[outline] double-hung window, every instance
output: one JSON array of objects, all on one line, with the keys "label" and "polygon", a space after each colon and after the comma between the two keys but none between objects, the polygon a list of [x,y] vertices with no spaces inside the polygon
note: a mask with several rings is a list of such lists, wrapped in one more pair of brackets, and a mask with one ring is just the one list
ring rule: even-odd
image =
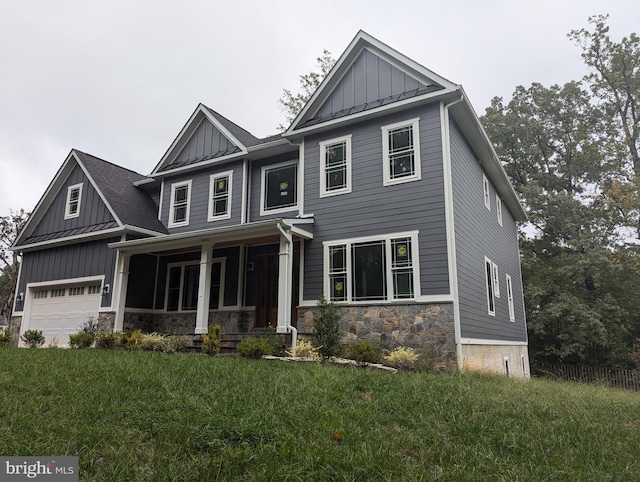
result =
[{"label": "double-hung window", "polygon": [[221,173],[210,175],[209,207],[208,220],[211,221],[225,219],[230,219],[231,213],[232,171],[229,171]]},{"label": "double-hung window", "polygon": [[192,182],[191,180],[183,182],[172,184],[171,193],[171,199],[169,217],[169,227],[187,226],[189,223],[191,188]]},{"label": "double-hung window", "polygon": [[344,137],[330,140],[320,143],[320,197],[336,195],[351,192],[351,135]]},{"label": "double-hung window", "polygon": [[483,173],[483,189],[484,203],[487,209],[491,210],[490,195],[490,188],[488,178]]},{"label": "double-hung window", "polygon": [[512,282],[510,275],[506,274],[506,284],[508,304],[509,313],[510,321],[515,323],[515,313],[513,293]]},{"label": "double-hung window", "polygon": [[504,225],[503,224],[502,211],[502,201],[498,194],[496,194],[496,203],[497,219],[500,226]]},{"label": "double-hung window", "polygon": [[81,200],[82,188],[82,184],[77,184],[68,187],[65,214],[64,219],[69,219],[78,217],[79,215]]},{"label": "double-hung window", "polygon": [[261,211],[261,215],[289,211],[296,208],[297,204],[297,162],[286,162],[278,164],[266,166],[262,167]]},{"label": "double-hung window", "polygon": [[166,311],[188,311],[197,309],[198,292],[199,282],[199,274],[200,266],[197,264],[171,264],[168,268],[166,300]]},{"label": "double-hung window", "polygon": [[384,185],[390,185],[417,180],[421,179],[421,172],[419,132],[419,118],[415,118],[410,120],[382,127],[383,161],[383,167]]},{"label": "double-hung window", "polygon": [[485,277],[487,296],[487,304],[488,314],[495,317],[495,293],[494,284],[493,265],[490,259],[485,256]]},{"label": "double-hung window", "polygon": [[417,249],[418,232],[405,233],[337,241],[325,242],[325,291],[332,301],[360,302],[377,301],[390,301],[406,299],[414,299],[418,296],[419,276]]}]

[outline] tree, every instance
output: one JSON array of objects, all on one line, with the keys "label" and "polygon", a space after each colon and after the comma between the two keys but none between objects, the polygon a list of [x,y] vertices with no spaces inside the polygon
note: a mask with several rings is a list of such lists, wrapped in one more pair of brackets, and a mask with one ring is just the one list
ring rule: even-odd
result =
[{"label": "tree", "polygon": [[20,264],[19,253],[13,252],[9,249],[15,242],[18,235],[24,226],[28,218],[29,214],[22,209],[17,212],[11,211],[9,215],[0,217],[0,310],[6,317],[9,320],[12,310]]},{"label": "tree", "polygon": [[287,130],[288,125],[292,122],[308,101],[322,81],[326,76],[334,65],[336,60],[332,58],[331,53],[325,49],[322,55],[316,59],[319,71],[312,71],[304,75],[300,75],[300,87],[301,91],[294,95],[289,89],[283,89],[283,94],[278,103],[285,116],[286,121],[286,125],[281,124],[277,127],[281,131]]}]

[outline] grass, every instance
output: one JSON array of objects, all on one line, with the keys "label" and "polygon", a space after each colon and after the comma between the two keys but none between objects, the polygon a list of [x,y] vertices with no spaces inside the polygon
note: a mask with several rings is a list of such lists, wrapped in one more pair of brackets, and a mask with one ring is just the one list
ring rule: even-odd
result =
[{"label": "grass", "polygon": [[190,481],[237,480],[346,481],[395,480],[493,480],[516,481],[636,480],[640,470],[640,395],[596,386],[537,380],[525,382],[495,376],[456,373],[447,375],[374,372],[357,368],[208,357],[194,354],[168,355],[141,351],[0,349],[0,455],[80,456],[80,480]]}]

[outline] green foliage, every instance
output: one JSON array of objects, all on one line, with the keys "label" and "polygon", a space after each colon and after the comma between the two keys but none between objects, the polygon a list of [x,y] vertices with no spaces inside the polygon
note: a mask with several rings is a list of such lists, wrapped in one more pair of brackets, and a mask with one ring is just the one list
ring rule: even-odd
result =
[{"label": "green foliage", "polygon": [[352,344],[348,345],[347,350],[348,357],[363,365],[369,363],[377,363],[380,358],[380,354],[378,348],[370,342],[366,340],[360,340]]},{"label": "green foliage", "polygon": [[236,348],[237,351],[240,356],[246,358],[260,358],[266,355],[271,355],[273,352],[273,347],[269,340],[264,338],[250,337],[244,339],[239,342]]},{"label": "green foliage", "polygon": [[302,340],[297,340],[295,350],[290,350],[286,352],[287,355],[293,357],[311,358],[312,359],[320,360],[321,358],[319,351],[311,342]]},{"label": "green foliage", "polygon": [[2,328],[4,329],[0,329],[0,347],[7,347],[12,346],[13,339],[13,335],[12,331],[8,328]]},{"label": "green foliage", "polygon": [[79,349],[84,348],[88,348],[92,346],[95,340],[94,334],[85,332],[80,332],[80,333],[69,335],[69,346],[72,348],[77,348]]},{"label": "green foliage", "polygon": [[45,342],[45,338],[41,330],[26,330],[21,337],[23,342],[27,344],[31,348],[37,348],[41,346]]},{"label": "green foliage", "polygon": [[123,332],[121,338],[121,344],[123,348],[132,349],[140,349],[142,344],[143,332],[139,329],[130,332],[128,331]]},{"label": "green foliage", "polygon": [[164,351],[165,347],[165,337],[157,333],[152,333],[150,334],[142,334],[138,344],[140,349],[148,351],[153,351],[160,352]]},{"label": "green foliage", "polygon": [[384,362],[389,366],[402,370],[414,370],[419,357],[413,348],[398,347],[392,351],[389,355],[384,357]]},{"label": "green foliage", "polygon": [[93,335],[94,339],[98,335],[99,329],[99,325],[97,320],[93,317],[89,317],[78,329],[78,333],[85,333]]},{"label": "green foliage", "polygon": [[98,332],[95,342],[95,347],[105,349],[112,349],[118,347],[120,339],[121,338],[119,334],[114,332]]},{"label": "green foliage", "polygon": [[340,355],[342,348],[340,341],[340,329],[341,315],[339,309],[334,303],[327,301],[323,294],[321,294],[317,304],[317,309],[314,315],[314,324],[312,334],[316,345],[320,354],[323,358],[327,358]]},{"label": "green foliage", "polygon": [[203,340],[202,349],[203,352],[209,355],[215,355],[219,352],[220,348],[221,338],[221,328],[219,324],[213,324],[215,325],[208,324],[208,333],[201,335]]},{"label": "green foliage", "polygon": [[180,351],[184,349],[188,344],[188,340],[186,336],[182,335],[169,335],[164,338],[164,345],[162,351],[166,353],[175,353]]}]

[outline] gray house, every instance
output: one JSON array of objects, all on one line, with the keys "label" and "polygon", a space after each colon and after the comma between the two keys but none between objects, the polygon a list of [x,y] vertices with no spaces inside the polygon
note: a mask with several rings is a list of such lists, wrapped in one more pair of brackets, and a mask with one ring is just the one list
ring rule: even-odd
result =
[{"label": "gray house", "polygon": [[506,372],[514,376],[528,376],[527,339],[516,224],[527,217],[461,86],[454,84],[361,31],[356,36],[287,131],[261,140],[203,104],[199,105],[151,173],[146,177],[73,149],[43,196],[13,248],[24,255],[11,326],[16,333],[38,328],[62,346],[88,316],[96,317],[104,329],[152,331],[196,335],[206,333],[208,324],[219,323],[226,337],[242,337],[271,327],[293,338],[310,333],[317,301],[322,292],[342,309],[344,342],[367,338],[389,349],[399,346],[433,349],[440,367]]}]

